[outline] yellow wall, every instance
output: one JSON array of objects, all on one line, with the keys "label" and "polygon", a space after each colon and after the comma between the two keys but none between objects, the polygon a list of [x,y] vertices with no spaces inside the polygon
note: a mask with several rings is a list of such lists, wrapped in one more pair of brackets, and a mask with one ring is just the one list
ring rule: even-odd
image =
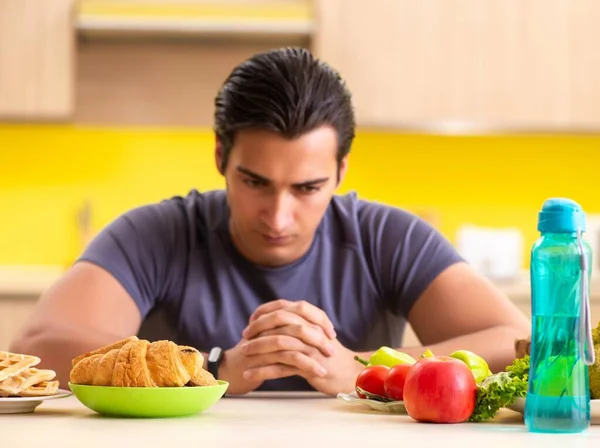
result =
[{"label": "yellow wall", "polygon": [[[201,190],[223,187],[223,183],[214,166],[212,150],[213,138],[210,131],[86,128],[63,126],[3,125],[0,131],[0,264],[68,264],[81,250],[77,237],[75,213],[85,199],[89,199],[93,207],[93,230],[98,230],[116,216],[131,207],[189,191],[192,187]],[[520,136],[454,137],[390,134],[363,131],[359,133],[352,153],[350,173],[340,191],[357,190],[362,197],[396,205],[421,213],[435,213],[439,229],[453,241],[458,227],[464,223],[502,227],[517,226],[524,232],[526,245],[522,262],[527,265],[529,247],[536,237],[536,214],[543,201],[549,196],[567,196],[579,201],[588,212],[600,213],[600,200],[597,195],[600,173],[600,136]]]}]

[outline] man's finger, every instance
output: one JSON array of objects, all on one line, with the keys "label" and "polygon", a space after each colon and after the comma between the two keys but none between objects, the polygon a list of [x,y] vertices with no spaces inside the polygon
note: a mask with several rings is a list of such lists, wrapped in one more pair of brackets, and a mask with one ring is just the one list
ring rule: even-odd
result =
[{"label": "man's finger", "polygon": [[268,314],[273,312],[284,308],[292,304],[293,302],[283,299],[271,301],[257,307],[251,316],[249,320],[250,323],[265,314]]},{"label": "man's finger", "polygon": [[320,326],[331,339],[335,338],[336,334],[332,322],[324,311],[316,306],[305,301],[298,301],[283,309],[289,309],[289,308],[309,322],[314,324]]},{"label": "man's finger", "polygon": [[268,314],[283,310],[292,312],[302,317],[307,321],[321,327],[327,336],[332,339],[336,337],[335,331],[331,321],[325,312],[316,306],[305,301],[292,302],[282,299],[266,303],[258,307],[249,319],[250,324]]},{"label": "man's finger", "polygon": [[271,313],[263,315],[248,325],[248,326],[242,333],[243,338],[248,340],[263,332],[290,325],[310,325],[300,316],[291,312],[283,310],[278,310]]},{"label": "man's finger", "polygon": [[292,367],[301,371],[307,375],[325,376],[327,373],[326,369],[317,361],[303,353],[296,351],[282,351],[265,354],[250,356],[248,358],[250,368],[247,370],[279,364],[282,364]]},{"label": "man's finger", "polygon": [[243,372],[243,378],[249,381],[258,381],[263,382],[263,381],[276,379],[298,375],[301,375],[301,371],[293,367],[282,364],[273,364],[275,365],[270,365],[251,368]]},{"label": "man's finger", "polygon": [[[260,333],[257,338],[250,340],[247,344],[253,344],[261,340],[266,337],[274,337],[281,338],[290,337],[307,345],[320,350],[323,355],[330,356],[334,354],[335,350],[333,343],[329,340],[320,327],[311,325],[289,325]],[[297,345],[289,349],[293,349],[302,350],[295,348]],[[275,342],[284,342],[283,341],[272,341]]]},{"label": "man's finger", "polygon": [[271,335],[264,335],[255,339],[251,339],[242,346],[243,353],[249,356],[282,351],[306,351],[308,346],[302,341],[300,339],[286,335],[280,334],[275,334]]}]

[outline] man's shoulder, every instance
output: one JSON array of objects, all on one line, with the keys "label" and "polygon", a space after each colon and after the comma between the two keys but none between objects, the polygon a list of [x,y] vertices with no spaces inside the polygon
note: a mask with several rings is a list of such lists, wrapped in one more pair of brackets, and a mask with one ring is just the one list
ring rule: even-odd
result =
[{"label": "man's shoulder", "polygon": [[185,195],[175,195],[150,205],[160,208],[163,207],[183,207],[190,210],[211,211],[221,211],[226,199],[226,194],[225,190],[218,189],[201,192],[196,189],[192,189]]},{"label": "man's shoulder", "polygon": [[212,190],[200,193],[197,189],[192,189],[185,195],[175,195],[158,201],[137,206],[124,213],[122,217],[130,221],[143,224],[146,220],[155,221],[161,221],[174,225],[180,223],[187,223],[190,221],[198,221],[209,225],[217,221],[222,217],[226,197],[225,190]]},{"label": "man's shoulder", "polygon": [[108,224],[95,236],[79,258],[79,261],[87,261],[102,267],[118,279],[138,305],[144,318],[157,301],[182,296],[190,261],[189,254],[191,248],[203,245],[209,238],[207,228],[217,222],[222,214],[222,206],[225,196],[223,192],[215,191],[200,193],[194,189],[184,196],[176,196],[132,208],[123,213]]},{"label": "man's shoulder", "polygon": [[451,248],[448,241],[439,231],[423,218],[412,212],[401,207],[365,199],[360,199],[354,191],[344,195],[336,195],[332,202],[329,221],[336,224],[330,226],[341,232],[344,244],[354,246],[362,253],[367,253],[374,257],[378,258],[396,249],[402,250],[406,253],[418,252],[423,246],[432,243],[441,245],[450,252]]},{"label": "man's shoulder", "polygon": [[357,253],[362,257],[369,272],[382,295],[389,299],[394,311],[407,317],[412,306],[422,293],[441,272],[452,264],[463,261],[461,256],[443,234],[424,219],[413,213],[396,206],[365,200],[360,200],[355,193],[335,198],[333,207],[346,234],[345,240],[346,246],[352,238]]},{"label": "man's shoulder", "polygon": [[341,221],[354,224],[357,229],[371,231],[374,226],[382,226],[391,225],[395,227],[399,226],[404,228],[410,225],[416,221],[423,221],[417,215],[407,210],[400,207],[371,200],[359,198],[358,194],[353,191],[346,194],[334,196],[331,203],[332,213]]}]

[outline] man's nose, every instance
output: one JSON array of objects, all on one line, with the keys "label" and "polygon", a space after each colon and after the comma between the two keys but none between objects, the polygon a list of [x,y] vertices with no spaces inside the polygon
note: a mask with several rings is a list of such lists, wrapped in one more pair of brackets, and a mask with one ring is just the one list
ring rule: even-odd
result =
[{"label": "man's nose", "polygon": [[294,198],[285,193],[281,193],[272,196],[269,204],[263,216],[263,220],[270,230],[277,233],[281,233],[293,223],[293,216]]}]

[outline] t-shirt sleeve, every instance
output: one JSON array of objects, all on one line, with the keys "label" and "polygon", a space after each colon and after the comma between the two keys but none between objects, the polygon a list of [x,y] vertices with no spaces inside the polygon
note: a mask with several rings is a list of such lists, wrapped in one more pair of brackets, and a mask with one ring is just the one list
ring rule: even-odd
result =
[{"label": "t-shirt sleeve", "polygon": [[97,265],[109,272],[119,281],[136,303],[143,318],[147,316],[154,306],[169,294],[170,283],[179,262],[183,257],[176,257],[177,251],[182,249],[184,243],[181,239],[185,237],[184,223],[174,203],[166,202],[142,206],[131,210],[118,217],[99,232],[83,252],[77,261],[86,261]]},{"label": "t-shirt sleeve", "polygon": [[371,203],[367,203],[362,209],[363,237],[373,270],[378,278],[380,287],[393,313],[407,317],[412,307],[424,291],[440,273],[453,264],[464,261],[452,244],[437,230],[419,217],[401,209]]}]

